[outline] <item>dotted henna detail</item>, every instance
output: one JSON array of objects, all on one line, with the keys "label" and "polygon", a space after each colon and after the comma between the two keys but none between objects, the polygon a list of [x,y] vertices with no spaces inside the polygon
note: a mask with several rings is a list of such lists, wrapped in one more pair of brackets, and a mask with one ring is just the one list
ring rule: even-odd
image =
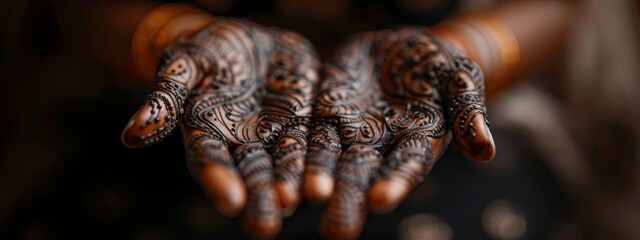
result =
[{"label": "dotted henna detail", "polygon": [[[140,136],[140,140],[146,145],[154,144],[169,135],[178,122],[178,117],[184,112],[183,105],[186,98],[186,87],[182,84],[171,79],[171,76],[164,76],[159,74],[155,81],[156,83],[151,92],[147,97],[147,103],[151,105],[149,112],[149,117],[146,122],[139,126],[141,130],[147,128],[152,122],[159,123],[162,119],[161,113],[164,107],[167,114],[164,117],[164,124],[155,130],[145,135]],[[172,49],[162,58],[158,72],[161,72],[168,67],[168,63],[178,57],[188,54],[187,52],[176,51]],[[195,70],[185,68],[175,75],[191,74]]]},{"label": "dotted henna detail", "polygon": [[444,91],[448,91],[447,99],[448,107],[449,121],[454,124],[456,118],[461,120],[451,128],[455,128],[462,138],[468,135],[475,139],[476,134],[474,126],[471,121],[465,129],[465,122],[478,115],[483,115],[487,124],[490,124],[487,118],[484,95],[478,94],[478,92],[484,92],[484,83],[482,75],[478,66],[471,61],[463,57],[456,57],[454,60],[457,70],[452,73],[452,80]]}]

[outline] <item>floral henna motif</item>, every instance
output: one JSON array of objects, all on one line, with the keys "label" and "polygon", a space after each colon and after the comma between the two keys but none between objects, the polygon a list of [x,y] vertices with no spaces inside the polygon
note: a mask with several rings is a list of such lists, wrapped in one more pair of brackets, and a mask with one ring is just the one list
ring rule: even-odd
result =
[{"label": "floral henna motif", "polygon": [[[380,196],[398,195],[400,199],[420,183],[443,152],[449,141],[447,132],[450,127],[459,146],[469,145],[460,149],[464,153],[475,146],[467,142],[473,142],[476,135],[487,135],[477,133],[477,128],[487,129],[482,74],[477,66],[453,49],[438,40],[422,27],[405,27],[396,29],[367,33],[356,36],[337,52],[336,56],[325,68],[325,81],[321,84],[313,114],[316,123],[310,134],[307,170],[319,169],[327,173],[333,173],[335,167],[336,186],[321,222],[321,228],[328,236],[350,238],[357,237],[364,221],[365,194],[369,189],[369,182],[377,180],[383,181],[393,180],[396,187],[387,187],[385,194],[371,195]],[[355,147],[373,155],[365,163],[354,160],[362,158],[350,151]],[[397,199],[384,199],[379,202],[397,202]],[[346,217],[346,212],[361,217]],[[476,116],[482,115],[480,122]],[[376,186],[372,186],[372,191],[376,190]]]},{"label": "floral henna motif", "polygon": [[[276,233],[280,226],[279,200],[288,202],[281,207],[291,207],[296,204],[295,197],[300,184],[307,147],[306,141],[319,64],[310,43],[298,34],[283,30],[259,26],[244,20],[219,18],[194,35],[186,38],[168,48],[160,62],[156,84],[142,109],[134,116],[123,132],[123,142],[128,146],[135,147],[151,145],[167,136],[176,124],[180,124],[185,137],[185,148],[190,167],[209,170],[191,170],[197,174],[210,174],[195,178],[217,182],[203,185],[224,189],[229,187],[215,181],[228,181],[209,176],[222,170],[205,168],[212,164],[226,168],[229,176],[239,175],[246,188],[247,202],[243,221],[252,232],[264,235]],[[227,201],[241,201],[241,196]],[[281,190],[277,185],[285,185]]]}]

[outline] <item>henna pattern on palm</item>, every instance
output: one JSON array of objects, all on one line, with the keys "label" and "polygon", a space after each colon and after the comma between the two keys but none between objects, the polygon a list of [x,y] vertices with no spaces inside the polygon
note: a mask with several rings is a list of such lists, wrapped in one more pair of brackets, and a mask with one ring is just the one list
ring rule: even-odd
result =
[{"label": "henna pattern on palm", "polygon": [[259,26],[243,20],[219,18],[200,32],[177,43],[167,49],[159,64],[158,73],[153,89],[146,102],[125,128],[122,138],[124,144],[130,147],[139,147],[151,145],[165,138],[176,125],[180,125],[183,131],[187,159],[190,170],[203,189],[216,203],[221,212],[232,215],[244,208],[243,223],[250,232],[260,235],[273,235],[279,230],[281,222],[281,209],[293,209],[299,201],[298,193],[307,147],[306,141],[319,64],[312,48],[306,39],[295,33],[278,29]]},{"label": "henna pattern on palm", "polygon": [[422,180],[442,154],[450,141],[452,135],[461,152],[467,157],[478,160],[490,160],[494,153],[494,145],[488,126],[484,104],[484,90],[482,74],[477,65],[434,37],[424,27],[405,27],[397,29],[366,33],[356,36],[338,51],[334,59],[325,66],[325,79],[321,84],[313,113],[314,121],[309,137],[308,158],[306,163],[304,193],[307,198],[321,200],[330,196],[326,210],[320,222],[320,229],[324,234],[333,238],[357,238],[364,224],[366,204],[378,211],[387,211],[393,208]]}]

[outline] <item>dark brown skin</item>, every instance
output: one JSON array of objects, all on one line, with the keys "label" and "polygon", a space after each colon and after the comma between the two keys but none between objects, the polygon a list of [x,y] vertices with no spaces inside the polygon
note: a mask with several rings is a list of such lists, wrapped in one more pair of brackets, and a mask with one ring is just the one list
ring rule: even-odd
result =
[{"label": "dark brown skin", "polygon": [[233,216],[242,212],[242,223],[250,234],[258,236],[273,236],[280,230],[282,212],[291,213],[300,202],[299,191],[306,149],[306,137],[319,64],[312,48],[306,39],[295,33],[278,29],[263,27],[241,20],[219,18],[192,36],[168,47],[158,68],[155,84],[145,103],[129,122],[122,133],[122,140],[125,145],[132,148],[149,146],[161,140],[169,134],[177,124],[182,128],[189,170],[223,215]]},{"label": "dark brown skin", "polygon": [[313,126],[309,135],[309,148],[303,187],[303,193],[306,198],[316,201],[329,200],[320,222],[320,231],[324,236],[334,239],[353,239],[359,236],[365,220],[367,206],[376,212],[387,212],[395,208],[424,178],[443,153],[449,143],[453,139],[465,157],[480,161],[491,161],[496,151],[486,117],[483,76],[478,66],[454,49],[436,38],[423,27],[406,27],[361,34],[351,39],[325,67],[325,78],[320,87],[313,114]]}]

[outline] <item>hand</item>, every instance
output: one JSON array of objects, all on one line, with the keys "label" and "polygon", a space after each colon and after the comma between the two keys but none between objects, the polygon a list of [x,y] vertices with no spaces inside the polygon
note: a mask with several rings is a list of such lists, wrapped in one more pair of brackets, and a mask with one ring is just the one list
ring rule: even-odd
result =
[{"label": "hand", "polygon": [[129,122],[123,132],[122,141],[127,147],[140,147],[152,145],[166,137],[176,125],[180,125],[183,133],[188,167],[194,178],[223,214],[232,216],[244,209],[242,221],[246,229],[253,234],[265,236],[276,234],[281,227],[281,210],[291,212],[298,205],[300,197],[298,192],[306,150],[306,137],[319,64],[312,48],[306,39],[295,33],[256,25],[243,20],[219,19],[191,37],[182,40],[167,49],[159,65],[155,84],[145,103]]},{"label": "hand", "polygon": [[320,229],[323,234],[332,238],[355,238],[360,234],[366,214],[365,205],[377,212],[386,212],[396,207],[424,177],[443,153],[452,137],[463,155],[469,158],[482,161],[492,159],[496,150],[488,126],[484,103],[484,88],[482,74],[477,65],[433,36],[424,27],[408,27],[362,34],[349,41],[325,67],[325,80],[321,83],[314,112],[314,124],[309,135],[309,146],[303,182],[303,193],[307,199],[319,201],[330,199],[320,222]]}]

